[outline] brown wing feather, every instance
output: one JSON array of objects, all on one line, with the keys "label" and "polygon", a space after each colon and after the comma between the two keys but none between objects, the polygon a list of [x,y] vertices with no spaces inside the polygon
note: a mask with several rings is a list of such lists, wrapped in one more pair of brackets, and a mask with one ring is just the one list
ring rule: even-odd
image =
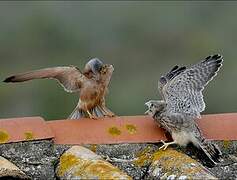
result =
[{"label": "brown wing feather", "polygon": [[67,67],[55,67],[42,69],[28,72],[11,76],[5,79],[4,82],[20,82],[27,81],[35,79],[40,79],[49,78],[56,79],[64,88],[67,92],[73,92],[77,91],[81,88],[82,84],[86,79],[86,77],[80,72],[78,68],[71,66]]}]

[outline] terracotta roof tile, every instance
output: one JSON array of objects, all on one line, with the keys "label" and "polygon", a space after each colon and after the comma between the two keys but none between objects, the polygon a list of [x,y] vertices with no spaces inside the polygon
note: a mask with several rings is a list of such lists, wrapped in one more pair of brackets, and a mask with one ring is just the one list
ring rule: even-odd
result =
[{"label": "terracotta roof tile", "polygon": [[[47,122],[50,126],[55,134],[55,143],[60,144],[103,144],[126,143],[132,143],[155,142],[159,142],[161,139],[166,140],[164,135],[164,131],[158,127],[151,117],[145,116],[125,116],[127,117],[104,118],[102,121],[101,119],[97,120],[86,119],[76,120],[67,120],[51,121]],[[202,119],[198,120],[198,123],[203,132],[204,136],[208,139],[221,140],[237,140],[237,113],[225,113],[227,114],[222,114],[206,115],[202,116]]]},{"label": "terracotta roof tile", "polygon": [[0,121],[0,143],[18,142],[21,141],[31,140],[46,139],[53,138],[54,136],[51,130],[47,125],[44,120],[40,117],[22,117],[22,118],[2,119]]},{"label": "terracotta roof tile", "polygon": [[131,116],[129,117],[123,117],[107,118],[95,120],[89,119],[73,120],[69,120],[51,121],[47,122],[50,126],[55,134],[55,143],[60,144],[103,144],[126,143],[154,142],[165,139],[164,133],[154,122],[150,117],[138,116]]},{"label": "terracotta roof tile", "polygon": [[[0,143],[5,143],[29,140],[46,139],[55,137],[55,143],[60,144],[104,144],[127,143],[136,143],[159,142],[161,139],[166,140],[163,129],[162,131],[150,116],[125,116],[123,117],[107,118],[95,120],[90,119],[72,120],[58,120],[45,122],[41,117],[31,117],[7,119],[0,119]],[[222,140],[237,140],[237,113],[228,113],[224,114],[204,115],[198,122],[204,135],[207,139]]]},{"label": "terracotta roof tile", "polygon": [[198,120],[198,123],[200,126],[204,136],[208,139],[221,140],[237,140],[237,113],[225,113],[223,114],[214,114],[206,115],[202,116],[202,119]]}]

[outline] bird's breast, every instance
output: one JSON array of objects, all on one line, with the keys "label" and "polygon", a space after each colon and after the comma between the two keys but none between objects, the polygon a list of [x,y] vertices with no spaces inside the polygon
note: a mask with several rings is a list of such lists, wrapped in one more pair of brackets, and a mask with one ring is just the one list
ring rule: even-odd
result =
[{"label": "bird's breast", "polygon": [[189,142],[193,142],[193,138],[194,138],[193,134],[191,132],[181,131],[172,131],[172,133],[171,134],[174,141],[181,146],[186,146]]},{"label": "bird's breast", "polygon": [[79,107],[84,110],[87,110],[92,108],[101,103],[101,101],[104,96],[105,88],[100,87],[102,86],[92,85],[94,86],[89,86],[82,89],[80,93]]}]

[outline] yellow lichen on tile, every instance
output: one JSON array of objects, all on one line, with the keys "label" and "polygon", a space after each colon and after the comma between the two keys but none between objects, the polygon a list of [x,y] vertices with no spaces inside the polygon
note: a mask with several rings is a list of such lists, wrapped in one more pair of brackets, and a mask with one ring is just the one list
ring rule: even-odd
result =
[{"label": "yellow lichen on tile", "polygon": [[109,134],[113,136],[117,136],[121,134],[121,130],[114,126],[112,128],[111,126],[108,130]]},{"label": "yellow lichen on tile", "polygon": [[78,163],[74,166],[74,169],[73,176],[78,177],[76,176],[82,177],[86,179],[90,178],[89,177],[85,171],[86,167],[88,167],[91,163],[92,162],[84,159],[78,158],[77,157],[78,162],[77,160]]},{"label": "yellow lichen on tile", "polygon": [[117,169],[110,164],[106,162],[101,160],[96,160],[98,161],[95,161],[88,166],[85,170],[86,171],[90,174],[94,174],[96,176],[100,179],[105,178],[104,176],[108,176],[110,173],[110,176],[112,172],[116,170],[118,171],[118,169]]},{"label": "yellow lichen on tile", "polygon": [[75,156],[74,155],[65,153],[66,154],[63,154],[60,158],[60,162],[59,166],[58,171],[59,176],[63,176],[65,173],[65,172],[69,171],[72,167],[76,166],[79,162],[78,158]]},{"label": "yellow lichen on tile", "polygon": [[135,125],[131,124],[126,124],[125,126],[129,134],[135,134],[137,131],[137,129]]},{"label": "yellow lichen on tile", "polygon": [[230,147],[231,142],[228,140],[224,140],[223,142],[223,146],[226,150],[227,149]]},{"label": "yellow lichen on tile", "polygon": [[[194,174],[200,172],[202,169],[197,163],[195,160],[177,151],[176,151],[169,148],[166,150],[160,150],[154,153],[153,156],[153,162],[160,162],[158,163],[162,164],[162,168],[163,168],[165,172],[172,172],[172,170],[175,166],[176,172],[178,175],[182,175],[184,174],[191,177],[193,173]],[[192,166],[191,167],[187,167],[192,164]]]},{"label": "yellow lichen on tile", "polygon": [[26,132],[24,133],[25,137],[25,140],[33,140],[34,139],[34,135],[33,132],[32,132],[28,131],[30,132]]},{"label": "yellow lichen on tile", "polygon": [[97,160],[93,162],[85,169],[85,171],[87,174],[91,174],[99,179],[124,179],[121,177],[127,177],[127,179],[131,179],[126,174],[121,172],[118,168],[107,162],[102,160]]},{"label": "yellow lichen on tile", "polygon": [[75,173],[72,174],[76,177],[80,177],[83,179],[91,179],[93,176],[93,179],[132,179],[124,173],[122,172],[116,167],[105,161],[101,160],[83,160],[81,159],[80,158],[78,166],[77,164],[76,167]]},{"label": "yellow lichen on tile", "polygon": [[95,144],[91,144],[93,145],[90,145],[89,149],[94,152],[96,152],[97,148],[97,145]]},{"label": "yellow lichen on tile", "polygon": [[68,150],[61,156],[60,161],[57,168],[57,176],[61,179],[131,179],[127,174],[123,172],[118,168],[114,166],[108,162],[104,160],[99,156],[92,152],[88,149],[80,146],[74,146]]},{"label": "yellow lichen on tile", "polygon": [[144,166],[151,162],[152,160],[153,155],[151,151],[152,151],[151,147],[149,146],[147,147],[143,150],[139,152],[138,153],[136,156],[136,160],[132,162],[134,163],[134,164],[141,167],[142,166]]},{"label": "yellow lichen on tile", "polygon": [[0,130],[0,144],[3,143],[4,143],[8,142],[9,138],[10,138],[8,132],[4,130]]}]

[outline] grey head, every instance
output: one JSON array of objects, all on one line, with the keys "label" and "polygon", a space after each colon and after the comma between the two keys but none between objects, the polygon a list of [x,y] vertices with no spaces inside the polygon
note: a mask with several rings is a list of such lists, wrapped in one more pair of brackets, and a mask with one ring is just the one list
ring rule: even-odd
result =
[{"label": "grey head", "polygon": [[103,66],[103,62],[99,59],[98,58],[94,58],[90,60],[89,60],[85,66],[85,70],[90,69],[94,74],[98,74],[101,70]]},{"label": "grey head", "polygon": [[144,113],[149,115],[152,116],[153,116],[157,113],[161,113],[164,109],[166,107],[166,103],[163,101],[153,100],[151,100],[145,103],[145,104],[148,108],[148,110]]}]

